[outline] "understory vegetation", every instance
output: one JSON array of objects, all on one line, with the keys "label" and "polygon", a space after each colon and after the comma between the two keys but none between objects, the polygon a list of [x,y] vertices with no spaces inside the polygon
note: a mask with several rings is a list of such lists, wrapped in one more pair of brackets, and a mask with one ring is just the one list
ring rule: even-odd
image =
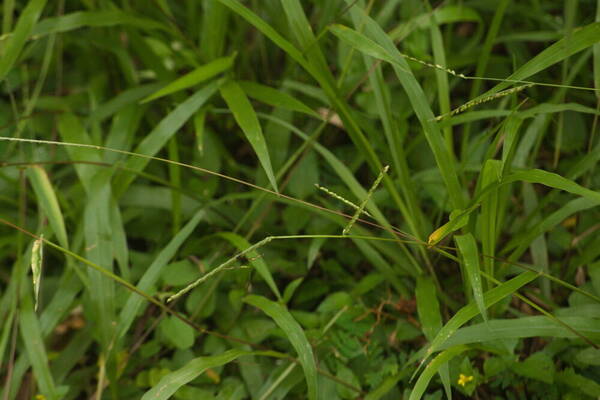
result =
[{"label": "understory vegetation", "polygon": [[0,77],[0,399],[254,399],[600,399],[600,129],[600,0],[429,0],[151,0],[3,0],[1,10]]}]

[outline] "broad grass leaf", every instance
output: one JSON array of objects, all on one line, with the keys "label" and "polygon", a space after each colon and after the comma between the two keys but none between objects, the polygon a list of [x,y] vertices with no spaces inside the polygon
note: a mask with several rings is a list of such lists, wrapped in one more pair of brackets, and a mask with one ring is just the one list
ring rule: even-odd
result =
[{"label": "broad grass leaf", "polygon": [[455,240],[457,244],[461,254],[466,275],[468,277],[475,301],[480,313],[485,321],[487,321],[487,311],[484,302],[483,292],[480,267],[480,259],[476,241],[471,233],[466,233],[468,234],[455,236]]},{"label": "broad grass leaf", "polygon": [[432,16],[439,25],[457,22],[473,22],[482,23],[482,18],[476,9],[468,7],[464,4],[458,5],[443,5],[436,7],[431,11],[428,11],[399,24],[389,32],[390,38],[396,42],[410,35],[414,30],[427,28],[431,23]]},{"label": "broad grass leaf", "polygon": [[57,197],[46,171],[40,166],[35,165],[27,169],[27,175],[33,188],[42,212],[46,216],[59,243],[65,248],[69,247],[67,234],[63,215],[59,205]]},{"label": "broad grass leaf", "polygon": [[[79,143],[90,145],[92,144],[91,138],[78,117],[69,111],[59,116],[58,123],[58,131],[61,137],[64,142]],[[72,161],[84,160],[94,162],[102,162],[102,153],[97,150],[90,148],[86,148],[69,146],[65,149]],[[90,165],[75,164],[74,168],[84,189],[89,193],[92,179],[97,171],[97,167]]]},{"label": "broad grass leaf", "polygon": [[191,87],[211,79],[216,76],[230,69],[232,66],[236,56],[235,54],[231,56],[219,58],[199,67],[170,83],[156,92],[145,98],[140,103],[145,103],[156,99]]},{"label": "broad grass leaf", "polygon": [[278,192],[277,182],[274,175],[268,150],[258,118],[249,100],[239,84],[233,81],[229,81],[220,87],[221,94],[234,116],[236,120],[256,154],[274,190]]},{"label": "broad grass leaf", "polygon": [[595,22],[574,31],[557,42],[546,48],[540,53],[528,61],[502,82],[475,99],[476,100],[488,97],[512,85],[514,80],[524,80],[537,73],[599,42],[600,42],[600,22]]},{"label": "broad grass leaf", "polygon": [[[111,180],[113,175],[114,169],[96,169],[88,185],[88,193],[83,215],[83,227],[86,250],[85,256],[90,261],[102,267],[107,271],[113,272],[113,253],[112,242],[111,213],[110,208],[112,200]],[[115,319],[116,309],[115,286],[114,280],[94,269],[87,269],[90,284],[89,291],[97,324],[97,331],[104,347],[102,351],[109,351],[110,344],[115,332]]]},{"label": "broad grass leaf", "polygon": [[364,35],[352,29],[340,24],[335,24],[329,28],[331,32],[339,38],[359,51],[371,57],[385,61],[391,64],[397,64],[393,57],[381,46]]},{"label": "broad grass leaf", "polygon": [[417,278],[417,283],[415,291],[415,295],[417,303],[417,311],[424,335],[427,339],[431,341],[442,327],[442,321],[439,302],[437,298],[437,292],[433,280],[429,277],[422,275]]},{"label": "broad grass leaf", "polygon": [[280,90],[252,81],[239,81],[239,85],[248,96],[259,101],[274,107],[280,107],[292,111],[303,113],[311,116],[320,120],[321,116],[315,111],[296,98]]},{"label": "broad grass leaf", "polygon": [[285,304],[289,303],[289,302],[292,298],[297,288],[301,285],[305,278],[301,277],[294,280],[288,284],[284,290],[282,301]]},{"label": "broad grass leaf", "polygon": [[[482,323],[460,328],[451,335],[445,343],[441,345],[439,349],[443,349],[462,344],[469,344],[484,343],[490,341],[509,339],[517,339],[533,337],[574,338],[579,337],[570,330],[545,316],[531,316],[512,319],[491,319],[487,323]],[[559,320],[592,340],[600,341],[600,319],[594,317],[568,316],[558,316]],[[575,311],[569,314],[576,314]]]},{"label": "broad grass leaf", "polygon": [[32,366],[34,376],[41,392],[44,395],[50,400],[59,400],[58,392],[52,375],[50,370],[49,363],[43,336],[40,327],[39,321],[33,309],[33,305],[31,299],[27,293],[21,299],[21,306],[19,312],[19,323],[21,336],[23,341],[26,353]]},{"label": "broad grass leaf", "polygon": [[[225,6],[216,1],[197,3],[202,5],[201,24],[199,37],[201,42],[199,44],[201,52],[206,59],[212,60],[222,55],[228,35],[230,32],[230,24],[231,18],[229,18],[230,12]],[[196,25],[196,20],[193,25]]]},{"label": "broad grass leaf", "polygon": [[303,368],[308,390],[307,398],[310,400],[316,400],[319,392],[317,382],[317,372],[315,360],[312,348],[306,337],[304,332],[301,327],[292,316],[285,306],[267,299],[261,296],[251,295],[244,298],[245,302],[260,309],[273,319],[276,323],[284,332],[297,353],[299,361]]},{"label": "broad grass leaf", "polygon": [[15,318],[16,312],[16,306],[10,310],[3,322],[3,326],[0,331],[0,365],[3,365],[5,355],[5,351],[9,342],[9,336],[12,331],[14,325],[13,324]]},{"label": "broad grass leaf", "polygon": [[0,83],[4,80],[18,58],[43,10],[47,0],[30,0],[22,11],[14,30],[11,35],[7,38],[7,42],[3,44],[3,51],[0,60]]},{"label": "broad grass leaf", "polygon": [[583,187],[571,180],[563,177],[557,174],[538,169],[530,169],[532,170],[517,171],[507,176],[502,182],[505,183],[519,181],[542,184],[546,186],[565,191],[587,198],[600,204],[600,193]]},{"label": "broad grass leaf", "polygon": [[[140,154],[148,156],[153,156],[165,146],[168,141],[202,105],[206,103],[218,89],[219,82],[211,82],[196,92],[179,105],[158,123],[154,129],[145,137],[135,149],[134,152]],[[114,186],[115,196],[119,199],[136,177],[132,174],[121,174],[115,179]],[[142,171],[150,161],[146,158],[132,157],[127,162],[125,166],[134,171]]]},{"label": "broad grass leaf", "polygon": [[177,390],[203,373],[208,369],[218,367],[229,363],[242,356],[252,354],[251,352],[238,349],[233,349],[216,356],[209,356],[196,358],[187,363],[185,366],[165,376],[159,381],[157,385],[152,388],[143,395],[142,400],[165,400],[170,398]]},{"label": "broad grass leaf", "polygon": [[452,358],[469,349],[465,346],[455,346],[442,352],[431,361],[420,375],[411,392],[409,400],[420,400],[431,380],[441,366],[446,365]]},{"label": "broad grass leaf", "polygon": [[[474,302],[468,304],[460,309],[441,329],[431,343],[427,350],[425,359],[435,352],[439,350],[442,346],[459,328],[478,314],[479,310]],[[506,297],[511,295],[523,286],[537,278],[538,274],[530,271],[526,271],[492,289],[484,293],[484,299],[486,308],[490,307]]]},{"label": "broad grass leaf", "polygon": [[118,10],[111,10],[109,11],[80,11],[67,14],[56,17],[46,18],[39,22],[33,30],[31,36],[36,39],[54,33],[61,33],[85,27],[100,27],[120,25],[126,25],[147,30],[159,30],[168,31],[167,27],[156,20],[137,16]]},{"label": "broad grass leaf", "polygon": [[111,199],[110,212],[112,247],[114,253],[114,257],[119,267],[122,276],[125,280],[130,281],[129,256],[129,247],[120,208],[119,207],[114,199]]},{"label": "broad grass leaf", "polygon": [[295,197],[300,199],[304,199],[315,192],[316,190],[315,184],[319,183],[320,176],[318,159],[314,151],[310,151],[299,161],[289,180],[289,189],[291,194]]},{"label": "broad grass leaf", "polygon": [[162,83],[152,83],[138,86],[125,90],[106,102],[98,106],[89,116],[88,121],[91,124],[99,123],[116,113],[120,112],[128,105],[134,104],[138,107],[137,103],[143,98],[160,89],[163,85]]},{"label": "broad grass leaf", "polygon": [[305,68],[310,68],[301,51],[288,41],[257,15],[237,0],[217,0],[221,3],[246,20],[281,48],[293,59]]},{"label": "broad grass leaf", "polygon": [[[417,303],[417,311],[422,327],[423,332],[428,341],[433,340],[442,326],[442,316],[440,310],[440,305],[437,296],[437,291],[434,283],[431,277],[420,275],[417,279],[417,285],[415,291],[415,295]],[[450,387],[449,368],[447,364],[439,366],[439,373],[445,389],[446,393],[450,393]]]},{"label": "broad grass leaf", "polygon": [[[183,243],[192,233],[201,220],[205,217],[205,211],[201,208],[189,221],[171,240],[159,254],[145,271],[138,283],[137,288],[143,291],[149,291],[159,279],[161,272]],[[144,299],[139,296],[135,293],[131,293],[128,298],[119,316],[118,331],[118,338],[125,336],[137,314],[138,310],[144,303]]]}]

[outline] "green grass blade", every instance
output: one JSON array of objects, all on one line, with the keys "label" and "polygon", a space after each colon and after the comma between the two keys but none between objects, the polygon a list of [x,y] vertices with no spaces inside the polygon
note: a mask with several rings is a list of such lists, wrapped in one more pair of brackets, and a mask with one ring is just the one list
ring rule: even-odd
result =
[{"label": "green grass blade", "polygon": [[[459,328],[478,314],[479,310],[475,303],[470,303],[463,307],[445,324],[432,341],[426,352],[426,356],[424,360],[436,351],[438,351],[450,336]],[[526,271],[490,290],[484,293],[485,308],[489,308],[504,298],[511,295],[523,286],[536,279],[539,275],[530,271]]]},{"label": "green grass blade", "polygon": [[269,105],[276,107],[280,107],[285,109],[302,113],[309,115],[320,120],[322,119],[320,115],[302,102],[290,95],[274,88],[251,81],[239,81],[239,85],[248,96]]},{"label": "green grass blade", "polygon": [[261,296],[251,295],[244,298],[244,302],[254,306],[260,309],[273,319],[276,323],[284,332],[297,353],[299,361],[303,368],[308,390],[307,398],[310,400],[316,400],[319,392],[317,381],[317,371],[312,348],[303,330],[290,313],[287,308],[282,305],[269,300]]},{"label": "green grass blade", "polygon": [[[207,102],[218,89],[219,82],[212,82],[196,92],[177,107],[159,122],[159,124],[148,134],[136,148],[134,152],[150,156],[154,156],[184,124],[203,104]],[[119,198],[125,192],[135,177],[133,174],[124,174],[119,176],[115,179],[114,186],[115,197]],[[128,160],[125,166],[135,171],[139,171],[143,170],[150,160],[136,157]]]},{"label": "green grass blade", "polygon": [[[540,234],[529,242],[531,251],[532,263],[537,270],[541,271],[546,275],[550,274],[549,264],[548,248],[546,238],[544,234]],[[522,189],[525,211],[528,216],[532,215],[538,205],[538,200],[532,184],[524,183]],[[551,291],[550,281],[546,279],[543,279],[539,281],[541,292],[548,299],[552,298]],[[534,215],[531,219],[532,223],[537,223],[541,220],[539,215]],[[519,242],[522,247],[524,242]],[[588,200],[584,198],[583,200]]]},{"label": "green grass blade", "polygon": [[4,45],[2,57],[0,59],[0,83],[4,80],[18,58],[28,38],[40,16],[46,3],[46,0],[31,0],[23,10],[12,34]]},{"label": "green grass blade", "polygon": [[439,25],[446,24],[451,24],[457,22],[469,22],[482,23],[482,18],[474,8],[467,7],[465,4],[455,5],[448,4],[448,5],[443,4],[432,11],[429,11],[414,17],[407,21],[399,23],[399,25],[389,31],[390,38],[395,42],[402,40],[417,29],[426,29],[431,22],[431,13]]},{"label": "green grass blade", "polygon": [[38,319],[33,309],[33,305],[29,296],[29,293],[25,293],[22,297],[19,315],[20,329],[21,336],[25,345],[25,349],[32,366],[35,377],[40,390],[43,395],[50,400],[58,400],[59,396],[50,369],[46,350]]},{"label": "green grass blade", "polygon": [[55,33],[62,33],[85,27],[101,27],[121,25],[126,25],[143,29],[144,30],[168,30],[165,25],[155,20],[132,15],[119,10],[111,10],[109,11],[81,11],[71,13],[57,17],[47,18],[39,22],[33,30],[31,36],[36,39],[48,35]]},{"label": "green grass blade", "polygon": [[[456,331],[439,349],[444,349],[463,344],[483,343],[496,340],[515,339],[534,337],[571,338],[580,338],[573,331],[568,329],[545,316],[531,316],[513,319],[493,320],[489,320],[487,324],[483,323],[461,328]],[[576,316],[571,317],[561,317],[560,320],[578,332],[593,340],[600,341],[600,320],[596,318]]]},{"label": "green grass blade", "polygon": [[131,104],[137,104],[141,99],[160,89],[164,85],[161,83],[153,83],[151,84],[141,85],[124,91],[114,97],[110,100],[96,108],[90,115],[88,119],[89,123],[92,124],[99,123],[116,113],[123,110],[127,106]]},{"label": "green grass blade", "polygon": [[417,311],[424,335],[430,341],[434,339],[436,334],[442,328],[442,319],[440,311],[440,307],[434,282],[431,278],[422,275],[418,277],[415,291],[415,295],[417,303]]},{"label": "green grass blade", "polygon": [[235,81],[229,81],[220,87],[221,94],[233,114],[235,119],[253,148],[274,190],[278,192],[277,182],[274,175],[268,150],[258,118],[251,104],[243,90]]},{"label": "green grass blade", "polygon": [[293,59],[305,68],[311,69],[300,51],[270,26],[254,13],[237,0],[217,0],[221,3],[246,20],[264,34],[287,53]]},{"label": "green grass blade", "polygon": [[508,175],[503,181],[503,183],[507,183],[521,181],[540,184],[581,196],[590,200],[600,203],[600,193],[583,187],[571,180],[563,177],[557,174],[538,169],[530,169],[532,170],[518,171]]},{"label": "green grass blade", "polygon": [[455,346],[442,352],[431,361],[420,375],[411,392],[409,400],[420,400],[428,386],[430,381],[441,366],[446,365],[452,358],[469,349],[465,346]]},{"label": "green grass blade", "polygon": [[577,198],[567,203],[554,212],[549,215],[532,227],[527,230],[522,234],[516,236],[507,243],[503,251],[504,252],[515,249],[513,255],[509,258],[514,259],[518,258],[537,237],[551,230],[567,218],[576,213],[585,210],[598,206],[600,202],[584,198]]},{"label": "green grass blade", "polygon": [[[499,198],[501,192],[498,187],[491,190],[481,197],[481,212],[478,219],[479,225],[481,227],[480,232],[483,254],[488,256],[483,261],[483,267],[485,272],[494,277],[494,271],[495,261],[492,257],[496,255],[496,244],[500,216],[499,209],[499,205],[501,202]],[[482,171],[478,183],[481,188],[489,187],[501,181],[503,164],[500,160],[489,159],[484,162]]]},{"label": "green grass blade", "polygon": [[114,257],[119,266],[122,277],[126,280],[130,281],[129,256],[129,251],[126,234],[122,218],[121,211],[113,197],[111,200],[110,211],[110,218],[112,237],[112,246],[114,254]]},{"label": "green grass blade", "polygon": [[596,22],[574,31],[570,35],[549,46],[536,56],[531,59],[503,81],[491,89],[475,99],[481,99],[492,95],[510,86],[516,81],[522,81],[539,72],[599,42],[600,42],[600,22]]},{"label": "green grass blade", "polygon": [[[417,278],[417,285],[415,291],[415,296],[417,303],[417,311],[424,335],[429,341],[433,340],[435,336],[442,326],[442,317],[435,284],[431,278],[422,275]],[[451,398],[451,393],[449,373],[449,368],[447,364],[440,366],[439,373],[448,398]]]},{"label": "green grass blade", "polygon": [[[229,17],[230,11],[224,6],[218,2],[201,2],[203,8],[202,19],[202,23],[200,29],[198,30],[200,42],[200,48],[205,55],[207,60],[212,60],[222,55],[227,37],[230,18]],[[190,21],[194,27],[198,24],[195,15],[191,14]]]},{"label": "green grass blade", "polygon": [[11,308],[4,320],[0,335],[0,365],[4,365],[4,358],[10,335],[16,326],[14,323],[16,312],[16,308]]},{"label": "green grass blade", "polygon": [[[84,234],[86,250],[86,258],[92,262],[112,272],[113,266],[112,231],[110,223],[111,181],[114,170],[110,169],[99,169],[89,182],[88,198],[84,210]],[[97,330],[99,334],[101,343],[103,345],[102,352],[106,357],[115,331],[114,323],[116,310],[115,289],[114,282],[98,271],[90,269],[88,272],[90,284],[89,290],[97,320]]]},{"label": "green grass blade", "polygon": [[[434,64],[443,66],[447,65],[447,61],[444,46],[444,41],[434,13],[432,11],[430,21],[430,34],[434,60]],[[435,71],[437,86],[439,109],[439,114],[445,114],[450,112],[450,91],[448,79],[448,73],[440,68],[436,68]],[[448,153],[454,157],[454,143],[452,129],[451,127],[444,127],[443,129],[445,141]],[[432,7],[427,3],[428,8]]]},{"label": "green grass blade", "polygon": [[329,27],[329,31],[340,39],[360,52],[371,57],[382,60],[394,65],[397,64],[392,55],[387,52],[386,49],[368,38],[363,34],[356,31],[346,26],[340,24],[336,24]]},{"label": "green grass blade", "polygon": [[[191,234],[200,222],[206,215],[205,210],[201,209],[189,221],[171,240],[158,255],[146,270],[136,286],[140,291],[149,291],[155,284],[158,280],[163,269],[174,256],[180,247]],[[139,309],[145,301],[135,293],[131,293],[119,315],[119,321],[117,330],[119,338],[123,337],[127,332],[136,316]]]},{"label": "green grass blade", "polygon": [[39,166],[33,166],[27,169],[27,174],[35,193],[41,209],[43,213],[47,218],[58,241],[63,247],[68,248],[68,239],[63,215],[61,210],[54,190],[47,174],[43,168]]},{"label": "green grass blade", "polygon": [[235,54],[231,56],[219,58],[199,67],[183,76],[170,83],[156,92],[140,101],[142,104],[170,94],[186,89],[211,79],[216,76],[230,69],[233,65],[236,56]]},{"label": "green grass blade", "polygon": [[15,0],[4,0],[3,3],[2,14],[3,12],[2,19],[2,34],[9,33],[11,31],[14,14]]},{"label": "green grass blade", "polygon": [[[90,137],[82,125],[80,119],[72,113],[68,112],[60,116],[58,122],[58,130],[62,140],[68,142],[82,143],[88,145],[92,144]],[[83,160],[95,162],[102,162],[101,153],[94,149],[81,147],[66,148],[66,150],[72,160],[75,161]],[[90,185],[93,177],[96,172],[96,166],[88,165],[75,164],[75,170],[84,189],[88,192],[90,191]]]},{"label": "green grass blade", "polygon": [[214,368],[227,364],[242,356],[253,354],[252,352],[238,349],[231,349],[219,355],[213,356],[198,357],[190,361],[183,367],[165,376],[159,381],[157,385],[152,388],[143,395],[142,400],[165,400],[170,398],[177,390],[205,372],[207,369]]},{"label": "green grass blade", "polygon": [[467,278],[468,276],[470,286],[473,292],[474,299],[481,315],[487,322],[487,312],[484,300],[479,258],[479,254],[476,241],[471,232],[464,235],[457,235],[454,237],[462,256],[463,263]]}]

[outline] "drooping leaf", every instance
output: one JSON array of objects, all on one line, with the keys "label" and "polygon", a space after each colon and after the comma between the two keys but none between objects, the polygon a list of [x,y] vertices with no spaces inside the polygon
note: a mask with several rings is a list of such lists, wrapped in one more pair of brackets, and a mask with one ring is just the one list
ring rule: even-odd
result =
[{"label": "drooping leaf", "polygon": [[273,188],[278,191],[277,183],[272,168],[268,149],[263,134],[261,126],[254,110],[246,95],[237,82],[229,81],[221,87],[221,94],[252,147],[256,154]]},{"label": "drooping leaf", "polygon": [[219,58],[194,70],[179,78],[142,100],[141,103],[145,103],[170,94],[192,87],[208,80],[231,68],[235,59],[235,54],[231,56]]},{"label": "drooping leaf", "polygon": [[284,332],[297,353],[304,372],[308,390],[307,398],[310,400],[316,400],[319,392],[317,381],[317,372],[315,360],[312,348],[302,328],[286,308],[280,304],[271,301],[261,296],[251,295],[244,298],[245,302],[260,309],[272,318],[276,323]]}]

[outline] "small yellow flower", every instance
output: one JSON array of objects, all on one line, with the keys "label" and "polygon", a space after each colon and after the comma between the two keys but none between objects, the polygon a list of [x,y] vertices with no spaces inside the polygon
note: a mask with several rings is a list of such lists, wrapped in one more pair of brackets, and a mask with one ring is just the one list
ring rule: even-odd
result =
[{"label": "small yellow flower", "polygon": [[459,376],[458,383],[460,385],[464,387],[468,383],[472,381],[473,381],[474,377],[472,376],[467,376],[461,373]]},{"label": "small yellow flower", "polygon": [[35,396],[35,400],[46,400],[46,397],[42,394],[38,394]]}]

